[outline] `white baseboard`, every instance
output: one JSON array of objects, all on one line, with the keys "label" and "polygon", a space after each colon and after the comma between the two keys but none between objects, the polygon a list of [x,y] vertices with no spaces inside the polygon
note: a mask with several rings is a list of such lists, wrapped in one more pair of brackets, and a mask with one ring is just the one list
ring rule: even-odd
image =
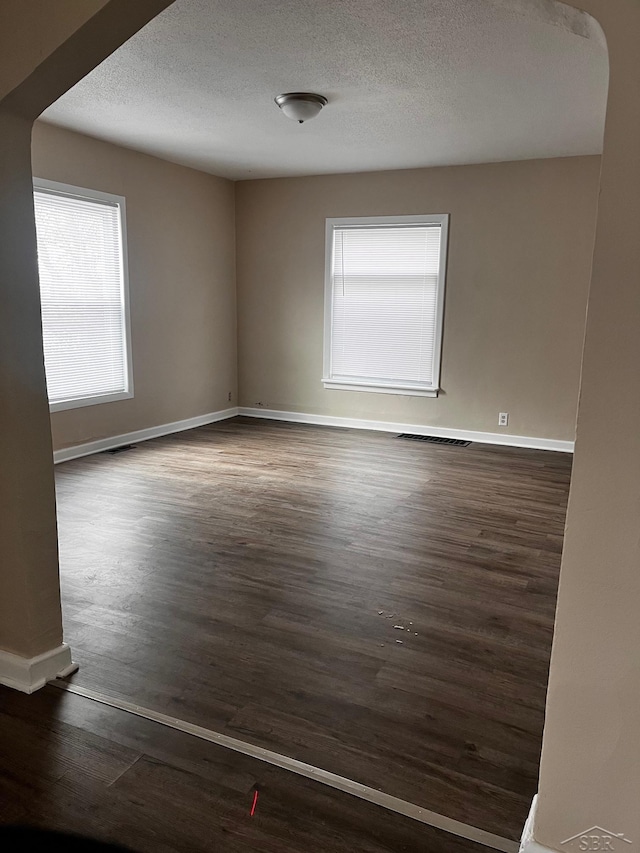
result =
[{"label": "white baseboard", "polygon": [[532,802],[528,817],[523,830],[519,851],[519,853],[556,853],[550,849],[544,846],[535,841],[533,835],[533,830],[535,817],[537,806],[537,795],[535,795]]},{"label": "white baseboard", "polygon": [[72,662],[70,647],[64,643],[58,647],[33,658],[24,658],[8,652],[0,650],[0,684],[27,693],[32,693],[57,677],[65,677],[77,669],[77,665]]},{"label": "white baseboard", "polygon": [[250,407],[239,407],[237,413],[243,416],[299,423],[378,431],[415,434],[458,439],[481,443],[573,453],[575,442],[569,441],[495,433],[481,432],[451,428],[368,420],[272,410]]},{"label": "white baseboard", "polygon": [[129,444],[137,443],[147,440],[195,428],[234,417],[238,414],[238,409],[235,407],[175,422],[160,425],[98,440],[54,451],[54,463],[59,463],[90,455]]},{"label": "white baseboard", "polygon": [[232,408],[106,438],[54,451],[54,460],[56,464],[111,449],[195,428],[241,415],[250,417],[317,425],[399,433],[403,432],[466,440],[475,442],[573,453],[575,442],[497,433],[490,433],[441,427],[309,414],[248,407]]}]

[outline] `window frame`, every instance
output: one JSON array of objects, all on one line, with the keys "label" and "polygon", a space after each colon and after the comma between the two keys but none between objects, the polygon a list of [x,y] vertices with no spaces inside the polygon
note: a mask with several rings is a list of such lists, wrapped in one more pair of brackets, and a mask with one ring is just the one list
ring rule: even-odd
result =
[{"label": "window frame", "polygon": [[[360,391],[408,396],[437,397],[441,389],[440,384],[444,319],[444,309],[448,248],[449,214],[428,214],[423,215],[383,216],[326,218],[325,242],[325,294],[324,317],[323,368],[323,385],[325,389]],[[432,382],[426,386],[404,385],[400,383],[388,383],[344,380],[331,377],[332,347],[333,291],[333,277],[332,272],[334,248],[334,232],[336,227],[347,226],[359,227],[404,225],[436,225],[441,227],[439,272],[437,282],[436,307],[436,320]]]},{"label": "window frame", "polygon": [[55,412],[130,399],[134,397],[130,308],[126,207],[126,199],[122,196],[41,178],[33,177],[33,192],[40,191],[47,192],[51,194],[86,200],[105,201],[118,207],[118,215],[122,261],[121,294],[123,309],[123,332],[126,385],[125,390],[106,394],[96,394],[86,397],[71,398],[55,402],[49,402],[49,412]]}]

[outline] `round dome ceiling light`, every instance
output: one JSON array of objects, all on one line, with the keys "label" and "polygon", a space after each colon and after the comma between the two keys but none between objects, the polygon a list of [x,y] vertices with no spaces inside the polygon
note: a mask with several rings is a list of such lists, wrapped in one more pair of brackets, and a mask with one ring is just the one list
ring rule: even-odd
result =
[{"label": "round dome ceiling light", "polygon": [[317,116],[321,110],[327,103],[327,99],[322,95],[311,93],[296,92],[278,95],[274,100],[285,116],[300,123],[302,123]]}]

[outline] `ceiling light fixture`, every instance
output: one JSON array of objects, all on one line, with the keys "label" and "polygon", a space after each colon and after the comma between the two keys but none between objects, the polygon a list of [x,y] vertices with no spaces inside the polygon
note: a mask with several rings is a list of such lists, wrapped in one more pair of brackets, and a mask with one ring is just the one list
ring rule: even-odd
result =
[{"label": "ceiling light fixture", "polygon": [[295,92],[278,95],[274,100],[285,116],[300,123],[315,117],[327,103],[327,98],[321,95],[313,93]]}]

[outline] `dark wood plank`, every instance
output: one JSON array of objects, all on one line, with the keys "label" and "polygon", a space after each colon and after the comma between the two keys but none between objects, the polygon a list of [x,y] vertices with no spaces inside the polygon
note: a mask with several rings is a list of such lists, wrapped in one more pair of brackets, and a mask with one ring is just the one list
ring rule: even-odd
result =
[{"label": "dark wood plank", "polygon": [[287,754],[503,836],[518,838],[535,790],[571,458],[565,454],[478,445],[456,448],[400,440],[391,435],[239,419],[148,442],[120,455],[99,455],[58,466],[57,475],[65,634],[81,667],[77,682]]},{"label": "dark wood plank", "polygon": [[[228,853],[301,853],[310,849],[331,853],[398,853],[489,853],[487,848],[420,824],[309,780],[163,726],[49,687],[30,697],[0,688],[0,825],[14,823],[79,834],[149,853],[218,850]],[[260,788],[256,814],[249,815],[256,785]],[[66,768],[59,764],[59,744],[65,743]],[[124,761],[122,768],[114,768],[114,758]],[[10,773],[20,764],[19,779]],[[45,771],[48,766],[58,768],[53,773]]]}]

